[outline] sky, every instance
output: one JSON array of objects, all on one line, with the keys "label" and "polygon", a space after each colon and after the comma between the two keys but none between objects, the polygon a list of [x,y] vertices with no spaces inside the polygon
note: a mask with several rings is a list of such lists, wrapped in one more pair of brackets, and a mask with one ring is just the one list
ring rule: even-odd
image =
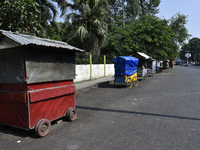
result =
[{"label": "sky", "polygon": [[173,16],[178,13],[183,14],[187,16],[187,20],[186,28],[188,29],[188,33],[192,35],[190,38],[196,37],[200,38],[200,0],[161,0],[161,2],[159,6],[159,10],[160,10],[159,14],[157,16],[163,19],[165,19],[164,18],[168,20],[169,19]]}]

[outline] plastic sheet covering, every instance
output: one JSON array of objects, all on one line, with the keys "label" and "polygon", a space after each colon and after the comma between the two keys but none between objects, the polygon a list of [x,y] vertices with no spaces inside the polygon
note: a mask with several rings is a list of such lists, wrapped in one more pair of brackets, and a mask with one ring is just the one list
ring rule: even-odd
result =
[{"label": "plastic sheet covering", "polygon": [[118,57],[112,59],[112,60],[115,66],[115,75],[132,75],[136,73],[137,71],[137,66],[139,61],[140,60],[134,57],[128,56],[120,56]]},{"label": "plastic sheet covering", "polygon": [[24,68],[23,64],[24,64],[23,54],[23,50],[19,48],[15,47],[17,48],[4,49],[0,49],[0,83],[24,83]]},{"label": "plastic sheet covering", "polygon": [[26,50],[26,65],[27,79],[27,83],[34,83],[52,81],[59,81],[73,79],[75,78],[75,52],[67,51],[49,50],[51,49],[44,50],[40,50],[42,49],[34,48],[36,49],[32,49]]}]

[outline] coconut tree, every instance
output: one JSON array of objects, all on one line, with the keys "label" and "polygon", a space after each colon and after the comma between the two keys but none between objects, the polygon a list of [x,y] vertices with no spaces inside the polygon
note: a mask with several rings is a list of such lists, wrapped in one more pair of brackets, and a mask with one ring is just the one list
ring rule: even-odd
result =
[{"label": "coconut tree", "polygon": [[39,5],[40,6],[40,10],[43,16],[43,18],[44,16],[46,20],[50,22],[56,18],[57,14],[58,13],[56,8],[54,4],[51,2],[47,0],[35,0]]},{"label": "coconut tree", "polygon": [[109,11],[108,6],[107,0],[72,0],[73,4],[68,4],[67,8],[71,8],[72,12],[72,13],[67,14],[65,17],[66,20],[71,20],[73,25],[76,27],[76,31],[73,36],[73,41],[76,41],[75,45],[86,50],[87,51],[91,52],[93,55],[94,61],[98,61],[98,59],[100,55],[100,50],[103,45],[106,41],[108,24],[109,19],[111,22],[111,17],[109,17],[108,12]]}]

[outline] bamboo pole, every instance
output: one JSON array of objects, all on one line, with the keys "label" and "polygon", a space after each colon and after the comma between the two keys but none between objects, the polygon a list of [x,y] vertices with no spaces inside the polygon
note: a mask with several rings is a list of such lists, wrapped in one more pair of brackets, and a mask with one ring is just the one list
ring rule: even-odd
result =
[{"label": "bamboo pole", "polygon": [[90,80],[92,80],[92,54],[90,52]]},{"label": "bamboo pole", "polygon": [[104,55],[104,78],[106,75],[106,55]]}]

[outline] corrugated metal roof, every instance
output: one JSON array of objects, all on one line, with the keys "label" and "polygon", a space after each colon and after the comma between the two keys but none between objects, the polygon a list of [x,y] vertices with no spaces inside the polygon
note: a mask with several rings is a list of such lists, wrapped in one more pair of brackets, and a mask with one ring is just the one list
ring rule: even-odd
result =
[{"label": "corrugated metal roof", "polygon": [[64,42],[48,39],[38,37],[29,35],[22,34],[18,34],[14,32],[2,30],[0,30],[0,33],[16,42],[20,44],[21,45],[32,45],[43,46],[50,47],[61,48],[71,50],[84,52],[84,50],[77,48],[68,44]]},{"label": "corrugated metal roof", "polygon": [[141,52],[137,52],[138,54],[146,59],[151,59],[151,57],[147,55],[146,54]]}]

